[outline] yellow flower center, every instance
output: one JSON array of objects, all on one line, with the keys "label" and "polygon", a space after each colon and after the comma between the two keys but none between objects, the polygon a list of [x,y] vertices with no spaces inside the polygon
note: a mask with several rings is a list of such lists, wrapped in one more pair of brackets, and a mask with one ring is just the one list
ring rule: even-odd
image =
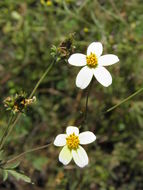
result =
[{"label": "yellow flower center", "polygon": [[49,0],[47,2],[47,6],[51,6],[52,4],[53,3]]},{"label": "yellow flower center", "polygon": [[66,143],[69,149],[77,149],[79,145],[79,137],[74,134],[76,133],[74,133],[70,135],[66,138]]},{"label": "yellow flower center", "polygon": [[97,56],[93,53],[90,53],[90,55],[86,56],[87,66],[92,67],[93,68],[97,66],[98,62]]}]

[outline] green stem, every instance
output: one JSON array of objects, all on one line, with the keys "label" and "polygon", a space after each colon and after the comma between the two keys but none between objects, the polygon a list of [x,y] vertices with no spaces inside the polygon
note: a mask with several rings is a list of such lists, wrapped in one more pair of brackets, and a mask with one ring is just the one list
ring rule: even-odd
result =
[{"label": "green stem", "polygon": [[14,127],[18,121],[21,115],[21,113],[19,113],[16,118],[12,124],[13,125],[9,125],[9,129],[1,145],[1,149],[2,149],[4,145],[6,140],[10,134]]},{"label": "green stem", "polygon": [[49,66],[43,74],[39,80],[36,84],[34,88],[29,96],[29,98],[33,98],[32,97],[35,93],[37,89],[47,74],[49,73],[53,66],[56,61],[56,59],[52,62],[53,63],[49,65]]},{"label": "green stem", "polygon": [[122,104],[136,96],[138,94],[142,92],[143,90],[143,88],[141,88],[135,92],[123,100],[119,103],[110,108],[106,111],[106,113],[112,111],[113,110]]},{"label": "green stem", "polygon": [[[56,63],[57,59],[57,56],[54,60],[49,66],[43,74],[39,80],[36,84],[34,88],[29,96],[29,98],[33,98],[32,97],[35,93],[37,89],[45,77],[50,71],[55,63]],[[3,147],[6,140],[10,134],[16,124],[19,120],[21,116],[21,113],[19,113],[14,121],[12,125],[10,124],[12,123],[10,123],[8,132],[5,137],[0,147],[1,149]]]},{"label": "green stem", "polygon": [[25,154],[37,151],[43,149],[47,148],[51,143],[49,143],[49,144],[38,147],[28,150],[22,153],[7,161],[6,162],[5,164],[8,164],[18,159],[19,159],[25,155]]},{"label": "green stem", "polygon": [[87,119],[88,105],[89,95],[92,87],[93,81],[93,79],[90,84],[88,89],[86,98],[85,107],[84,117],[82,123],[85,124]]}]

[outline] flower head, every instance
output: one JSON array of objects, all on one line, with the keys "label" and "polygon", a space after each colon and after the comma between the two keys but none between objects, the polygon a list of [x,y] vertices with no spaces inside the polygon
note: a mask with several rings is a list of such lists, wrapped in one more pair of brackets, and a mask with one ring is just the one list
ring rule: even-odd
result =
[{"label": "flower head", "polygon": [[93,75],[94,75],[98,82],[102,84],[103,86],[107,87],[112,84],[112,78],[109,72],[104,66],[108,66],[116,63],[120,60],[119,59],[116,55],[110,54],[105,55],[101,56],[103,49],[103,47],[101,43],[99,42],[94,42],[90,44],[87,49],[87,55],[86,55],[79,53],[72,54],[68,60],[69,64],[76,66],[84,66],[80,71],[77,76],[76,79],[76,86],[82,89],[84,89],[88,86],[92,79]]},{"label": "flower head", "polygon": [[56,137],[54,141],[54,145],[57,146],[64,146],[61,151],[59,155],[59,161],[65,165],[69,164],[73,157],[74,162],[80,167],[85,167],[88,163],[88,157],[86,151],[79,145],[83,145],[91,143],[96,140],[96,136],[91,132],[89,131],[83,132],[79,134],[79,130],[78,128],[73,126],[68,126],[66,130],[66,134],[61,134]]}]

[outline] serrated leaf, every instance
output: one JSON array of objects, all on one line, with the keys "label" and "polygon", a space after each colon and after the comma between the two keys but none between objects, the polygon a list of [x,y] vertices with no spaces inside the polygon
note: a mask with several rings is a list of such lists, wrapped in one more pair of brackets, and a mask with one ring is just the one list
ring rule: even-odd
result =
[{"label": "serrated leaf", "polygon": [[32,183],[30,178],[27,176],[14,170],[7,170],[8,172],[9,173],[13,176],[18,180],[22,180],[28,183]]}]

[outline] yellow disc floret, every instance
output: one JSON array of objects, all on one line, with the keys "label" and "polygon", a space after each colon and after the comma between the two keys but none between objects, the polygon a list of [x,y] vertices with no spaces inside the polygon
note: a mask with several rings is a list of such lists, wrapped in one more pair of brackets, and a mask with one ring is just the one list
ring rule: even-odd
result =
[{"label": "yellow disc floret", "polygon": [[71,134],[66,138],[66,143],[69,149],[77,149],[79,145],[79,137],[75,135],[75,133]]},{"label": "yellow disc floret", "polygon": [[90,53],[90,55],[86,56],[87,66],[92,67],[93,67],[93,68],[97,66],[98,62],[97,56],[93,53]]}]

